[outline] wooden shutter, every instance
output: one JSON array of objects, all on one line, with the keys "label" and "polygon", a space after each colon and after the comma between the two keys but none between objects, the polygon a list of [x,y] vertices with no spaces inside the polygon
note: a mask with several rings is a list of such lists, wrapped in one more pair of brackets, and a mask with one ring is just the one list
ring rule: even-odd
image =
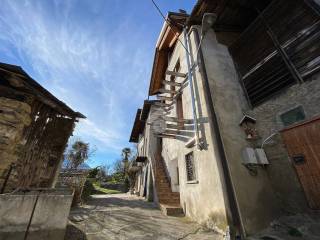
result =
[{"label": "wooden shutter", "polygon": [[320,69],[320,17],[314,9],[313,9],[302,0],[292,0],[288,1],[284,0],[279,0],[273,2],[263,14],[264,18],[267,22],[292,62],[304,80],[307,80],[310,74],[314,73]]},{"label": "wooden shutter", "polygon": [[[298,74],[305,80],[312,74],[320,69],[320,19],[318,14],[308,5],[302,0],[276,0],[271,3],[240,37],[229,49],[239,73],[243,87],[252,106],[256,106],[265,101],[274,95],[296,83],[293,73],[289,70],[282,54],[277,50],[281,47],[288,56],[288,60],[296,69]],[[277,39],[280,46],[279,47],[270,36],[270,30]]]}]

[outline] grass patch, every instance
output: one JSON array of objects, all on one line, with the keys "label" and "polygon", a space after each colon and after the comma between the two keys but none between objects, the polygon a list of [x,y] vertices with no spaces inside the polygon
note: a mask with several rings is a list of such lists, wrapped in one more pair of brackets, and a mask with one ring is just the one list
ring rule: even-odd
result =
[{"label": "grass patch", "polygon": [[95,190],[95,194],[115,194],[122,193],[121,191],[109,189],[104,188],[100,187],[98,183],[93,183],[94,188]]}]

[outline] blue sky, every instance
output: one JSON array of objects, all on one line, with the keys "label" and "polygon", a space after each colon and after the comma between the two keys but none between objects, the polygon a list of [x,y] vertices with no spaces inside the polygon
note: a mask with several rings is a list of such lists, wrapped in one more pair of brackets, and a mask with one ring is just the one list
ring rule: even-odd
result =
[{"label": "blue sky", "polygon": [[[122,148],[132,146],[128,142],[136,110],[147,96],[147,92],[156,41],[163,23],[162,19],[152,4],[150,0],[80,0],[1,0],[0,17],[0,62],[8,63],[22,66],[26,72],[56,96],[75,110],[83,113],[88,118],[78,123],[74,135],[80,137],[98,149],[88,164],[92,166],[103,165],[111,165],[114,160],[118,159]],[[196,0],[156,0],[164,13],[184,9],[190,12]]]}]

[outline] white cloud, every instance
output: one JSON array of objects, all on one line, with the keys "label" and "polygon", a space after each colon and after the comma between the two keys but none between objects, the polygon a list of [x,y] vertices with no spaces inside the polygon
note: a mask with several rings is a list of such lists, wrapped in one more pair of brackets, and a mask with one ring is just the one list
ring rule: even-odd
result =
[{"label": "white cloud", "polygon": [[[107,5],[106,1],[98,1],[89,7],[88,12],[83,15],[78,15],[76,8],[79,1],[67,1],[57,0],[53,2],[45,1],[23,1],[2,0],[0,12],[0,42],[14,47],[15,53],[8,48],[2,47],[7,55],[17,56],[23,65],[31,66],[35,74],[35,78],[55,95],[76,110],[81,112],[87,116],[89,120],[81,121],[75,133],[91,141],[100,148],[107,148],[111,151],[117,151],[126,143],[133,119],[128,118],[127,110],[134,112],[137,103],[141,103],[146,94],[147,83],[150,69],[151,57],[146,49],[150,46],[141,44],[144,40],[142,33],[143,29],[132,25],[130,16],[122,17],[119,25],[109,24],[106,20],[101,7]],[[117,8],[119,1],[110,1],[109,7]],[[89,12],[94,18],[88,19]]]},{"label": "white cloud", "polygon": [[111,131],[107,129],[102,129],[101,127],[97,127],[94,122],[91,121],[86,119],[87,120],[82,120],[77,127],[78,129],[78,133],[85,137],[87,136],[92,137],[97,141],[92,142],[92,144],[97,146],[97,148],[101,151],[106,148],[110,151],[115,151],[119,152],[123,147],[121,144],[121,137],[115,132]]}]

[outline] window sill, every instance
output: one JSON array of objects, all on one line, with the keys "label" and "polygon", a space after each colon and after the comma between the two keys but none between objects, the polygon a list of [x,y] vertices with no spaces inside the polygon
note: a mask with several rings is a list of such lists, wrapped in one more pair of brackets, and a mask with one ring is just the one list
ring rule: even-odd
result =
[{"label": "window sill", "polygon": [[200,182],[198,180],[194,180],[192,181],[188,181],[185,183],[190,184],[198,184]]}]

